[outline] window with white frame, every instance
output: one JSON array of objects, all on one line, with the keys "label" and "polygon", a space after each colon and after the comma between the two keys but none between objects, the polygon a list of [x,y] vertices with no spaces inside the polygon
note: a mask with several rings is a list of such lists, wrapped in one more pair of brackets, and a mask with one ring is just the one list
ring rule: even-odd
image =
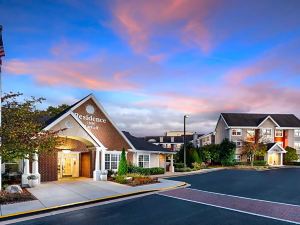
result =
[{"label": "window with white frame", "polygon": [[294,132],[294,136],[296,137],[300,137],[300,129],[295,129]]},{"label": "window with white frame", "polygon": [[242,130],[240,129],[232,129],[232,136],[241,136],[242,134]]},{"label": "window with white frame", "polygon": [[275,132],[275,137],[283,137],[283,130],[279,129],[276,129]]},{"label": "window with white frame", "polygon": [[237,162],[241,161],[241,155],[235,155],[235,159]]},{"label": "window with white frame", "polygon": [[142,154],[144,155],[138,155],[138,166],[141,167],[145,168],[149,168],[150,164],[150,155],[146,154]]},{"label": "window with white frame", "polygon": [[270,128],[266,128],[262,129],[262,134],[264,138],[268,139],[272,138],[272,129]]},{"label": "window with white frame", "polygon": [[294,148],[297,150],[300,150],[300,142],[295,142],[294,144]]},{"label": "window with white frame", "polygon": [[118,169],[118,166],[120,158],[120,154],[105,154],[105,170],[114,170]]},{"label": "window with white frame", "polygon": [[240,141],[235,141],[236,147],[238,148],[242,146],[242,142]]}]

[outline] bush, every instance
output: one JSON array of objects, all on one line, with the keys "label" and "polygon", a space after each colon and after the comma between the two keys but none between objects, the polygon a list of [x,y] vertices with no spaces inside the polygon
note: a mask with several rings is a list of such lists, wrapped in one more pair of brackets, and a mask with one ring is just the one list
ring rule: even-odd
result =
[{"label": "bush", "polygon": [[184,168],[184,163],[174,163],[174,167],[177,168]]},{"label": "bush", "polygon": [[253,161],[253,165],[256,166],[266,166],[267,162],[262,160],[258,160],[260,161]]},{"label": "bush", "polygon": [[297,150],[291,147],[288,146],[284,149],[288,152],[284,155],[284,163],[286,164],[293,161],[298,160],[298,156],[296,151]]},{"label": "bush", "polygon": [[287,162],[286,165],[300,166],[300,162]]},{"label": "bush", "polygon": [[198,170],[200,170],[202,167],[201,163],[195,162],[196,163],[192,163],[193,169]]},{"label": "bush", "polygon": [[184,168],[175,168],[175,172],[190,172],[194,170],[188,167]]},{"label": "bush", "polygon": [[123,147],[120,160],[118,168],[118,175],[126,175],[128,171],[128,167],[126,157],[125,149]]},{"label": "bush", "polygon": [[135,173],[145,175],[151,175],[164,174],[165,171],[164,168],[158,167],[149,168],[145,168],[133,166],[129,166],[128,168],[128,172],[131,173]]},{"label": "bush", "polygon": [[235,164],[234,156],[236,147],[235,143],[230,141],[227,138],[223,140],[219,146],[220,150],[220,155],[219,155],[221,163],[224,166],[231,166]]},{"label": "bush", "polygon": [[119,175],[115,177],[115,181],[118,183],[122,184],[126,184],[128,181],[126,178],[126,176],[120,175]]}]

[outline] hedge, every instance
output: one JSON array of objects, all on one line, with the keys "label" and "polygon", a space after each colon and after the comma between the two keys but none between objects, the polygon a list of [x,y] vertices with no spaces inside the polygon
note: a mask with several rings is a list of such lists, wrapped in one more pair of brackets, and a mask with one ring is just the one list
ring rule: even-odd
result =
[{"label": "hedge", "polygon": [[253,165],[256,166],[266,166],[267,162],[262,160],[257,160],[259,161],[253,161]]},{"label": "hedge", "polygon": [[184,168],[175,168],[175,172],[190,172],[195,170],[196,169],[192,169],[188,167]]},{"label": "hedge", "polygon": [[184,168],[184,163],[174,163],[174,167],[177,168]]},{"label": "hedge", "polygon": [[138,167],[134,166],[130,166],[129,168],[128,166],[128,173],[136,173],[144,175],[151,175],[164,174],[165,172],[164,168],[159,167],[147,168]]},{"label": "hedge", "polygon": [[285,165],[291,165],[296,166],[300,166],[300,162],[286,162]]}]

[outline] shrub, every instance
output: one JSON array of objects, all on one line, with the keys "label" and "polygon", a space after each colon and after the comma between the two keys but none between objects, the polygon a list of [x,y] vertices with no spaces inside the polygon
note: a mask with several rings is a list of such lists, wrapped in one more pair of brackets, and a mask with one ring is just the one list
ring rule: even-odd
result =
[{"label": "shrub", "polygon": [[193,168],[196,170],[200,170],[202,167],[201,163],[195,162],[196,163],[192,163]]},{"label": "shrub", "polygon": [[116,172],[112,170],[108,170],[107,173],[107,177],[113,177],[111,176],[116,174]]},{"label": "shrub", "polygon": [[118,175],[126,175],[128,171],[128,167],[126,157],[125,149],[123,147],[120,160],[118,170]]},{"label": "shrub", "polygon": [[177,168],[184,168],[184,163],[174,163],[174,167]]},{"label": "shrub", "polygon": [[115,181],[118,183],[122,184],[126,184],[128,181],[125,176],[121,175],[119,175],[115,177]]},{"label": "shrub", "polygon": [[185,168],[175,168],[175,172],[189,172],[193,171],[191,168],[187,167]]},{"label": "shrub", "polygon": [[293,161],[298,160],[298,158],[299,158],[297,154],[296,149],[295,149],[291,147],[287,146],[285,149],[287,152],[284,157],[284,163],[286,164]]},{"label": "shrub", "polygon": [[286,165],[300,166],[300,162],[287,162]]},{"label": "shrub", "polygon": [[259,161],[253,161],[253,165],[256,166],[266,166],[267,162],[262,160],[257,160]]},{"label": "shrub", "polygon": [[146,184],[157,183],[158,181],[158,179],[157,178],[145,177],[135,177],[131,183],[129,184],[132,186],[142,185]]},{"label": "shrub", "polygon": [[149,168],[145,168],[133,166],[129,166],[128,168],[128,172],[131,173],[135,173],[145,175],[151,175],[164,174],[165,171],[164,168],[158,167]]}]

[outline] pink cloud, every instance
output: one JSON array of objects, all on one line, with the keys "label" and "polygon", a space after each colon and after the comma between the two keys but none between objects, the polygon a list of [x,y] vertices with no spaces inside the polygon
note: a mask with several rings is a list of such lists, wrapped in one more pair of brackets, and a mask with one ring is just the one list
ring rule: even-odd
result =
[{"label": "pink cloud", "polygon": [[101,70],[97,62],[87,61],[73,61],[41,60],[35,59],[37,60],[11,60],[7,62],[4,66],[6,72],[12,75],[29,75],[33,77],[37,82],[43,85],[60,86],[66,86],[64,85],[80,88],[86,88],[96,90],[133,90],[138,88],[138,85],[134,84],[122,79],[123,78],[117,75],[113,76],[105,76]]},{"label": "pink cloud", "polygon": [[118,1],[112,8],[112,12],[115,20],[112,26],[115,30],[126,38],[131,46],[136,52],[145,54],[154,49],[150,47],[157,44],[152,39],[154,36],[169,35],[173,38],[177,37],[181,43],[200,48],[203,52],[208,53],[213,49],[213,40],[209,28],[205,23],[205,20],[209,13],[216,5],[216,1],[190,0],[191,1],[177,0],[171,0],[163,1],[156,0],[152,1]]}]

